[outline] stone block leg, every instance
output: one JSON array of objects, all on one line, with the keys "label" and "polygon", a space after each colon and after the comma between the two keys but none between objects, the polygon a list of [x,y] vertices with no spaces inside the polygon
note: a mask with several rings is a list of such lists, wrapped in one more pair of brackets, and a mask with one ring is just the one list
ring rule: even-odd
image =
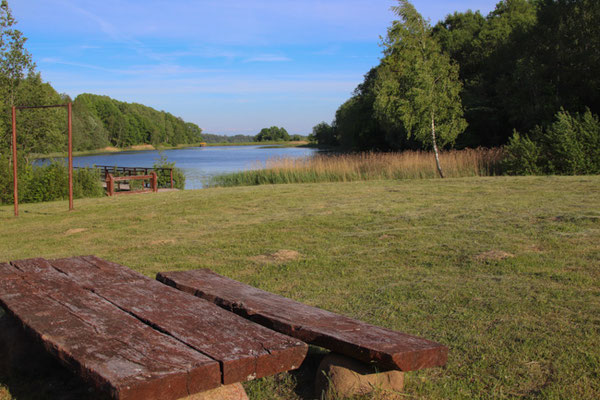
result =
[{"label": "stone block leg", "polygon": [[315,390],[317,398],[343,398],[357,395],[378,394],[377,398],[389,400],[402,398],[398,393],[403,389],[404,383],[404,373],[396,370],[386,371],[377,371],[371,366],[351,358],[346,357],[335,353],[330,353],[321,362],[317,371],[317,375],[315,381]]},{"label": "stone block leg", "polygon": [[234,383],[236,384],[225,385],[218,388],[199,393],[186,397],[180,400],[249,400],[249,399],[243,387],[240,383]]}]

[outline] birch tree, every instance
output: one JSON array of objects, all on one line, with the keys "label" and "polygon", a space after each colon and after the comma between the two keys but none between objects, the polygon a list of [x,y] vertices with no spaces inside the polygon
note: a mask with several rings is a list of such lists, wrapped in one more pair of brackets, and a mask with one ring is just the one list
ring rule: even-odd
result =
[{"label": "birch tree", "polygon": [[420,142],[424,147],[433,149],[438,173],[442,179],[444,175],[439,159],[439,147],[454,142],[457,136],[466,129],[467,124],[463,117],[463,109],[459,95],[462,87],[460,82],[458,65],[452,63],[448,55],[442,52],[440,46],[432,35],[432,29],[430,25],[407,0],[399,0],[399,5],[391,8],[400,19],[393,22],[383,43],[385,49],[377,84],[377,95],[374,106],[377,117],[393,134],[403,134]]}]

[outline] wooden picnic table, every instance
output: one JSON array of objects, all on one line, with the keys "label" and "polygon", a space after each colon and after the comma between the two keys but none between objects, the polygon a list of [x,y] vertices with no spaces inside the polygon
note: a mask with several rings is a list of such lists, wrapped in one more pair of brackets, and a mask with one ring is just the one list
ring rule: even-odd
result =
[{"label": "wooden picnic table", "polygon": [[60,361],[100,391],[115,399],[176,399],[227,384],[254,379],[299,367],[307,352],[307,344],[244,319],[211,303],[167,286],[120,265],[89,256],[52,260],[39,258],[0,264],[0,306],[20,322],[27,333]]}]

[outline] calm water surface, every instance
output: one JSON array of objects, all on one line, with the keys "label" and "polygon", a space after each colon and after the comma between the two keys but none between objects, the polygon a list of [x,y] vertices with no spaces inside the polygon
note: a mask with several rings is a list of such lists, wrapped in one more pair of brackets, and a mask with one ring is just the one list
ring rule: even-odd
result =
[{"label": "calm water surface", "polygon": [[125,167],[152,167],[155,162],[160,159],[162,154],[170,162],[175,162],[176,166],[184,171],[186,178],[186,189],[201,189],[210,177],[219,174],[259,168],[264,168],[266,160],[273,158],[285,157],[294,158],[311,156],[317,150],[308,148],[265,148],[261,146],[216,146],[214,147],[197,147],[159,151],[145,151],[74,157],[74,166],[84,166],[103,165]]}]

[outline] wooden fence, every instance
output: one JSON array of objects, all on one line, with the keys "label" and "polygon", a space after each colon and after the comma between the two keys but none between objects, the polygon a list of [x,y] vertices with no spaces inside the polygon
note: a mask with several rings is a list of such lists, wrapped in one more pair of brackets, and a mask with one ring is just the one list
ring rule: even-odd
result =
[{"label": "wooden fence", "polygon": [[[107,173],[106,180],[106,185],[108,196],[118,195],[123,194],[129,194],[149,192],[158,192],[158,180],[156,172],[152,171],[149,175],[140,175],[122,176],[114,177],[111,173]],[[148,189],[143,183],[141,189],[137,190],[119,191],[115,189],[115,182],[119,182],[126,181],[130,182],[134,180],[150,180],[150,186]],[[131,183],[130,188],[131,190]]]}]

